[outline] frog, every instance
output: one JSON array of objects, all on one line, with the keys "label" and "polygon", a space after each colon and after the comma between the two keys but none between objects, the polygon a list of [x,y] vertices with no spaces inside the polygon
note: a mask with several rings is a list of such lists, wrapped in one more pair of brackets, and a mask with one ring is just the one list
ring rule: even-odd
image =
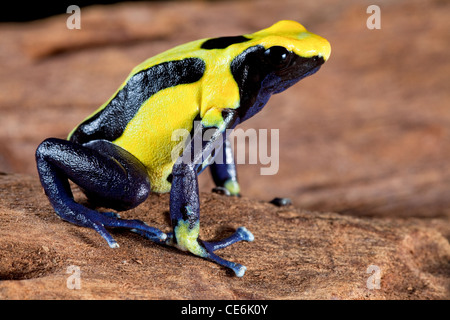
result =
[{"label": "frog", "polygon": [[[253,242],[254,236],[246,227],[240,226],[229,236],[219,241],[207,241],[200,239],[200,204],[198,176],[208,167],[215,185],[226,196],[240,196],[240,188],[228,132],[261,111],[273,94],[281,93],[302,79],[317,72],[330,56],[331,48],[327,39],[308,31],[302,24],[292,20],[281,20],[266,28],[253,33],[196,40],[180,45],[147,59],[133,69],[116,91],[107,101],[75,127],[66,138],[47,138],[38,145],[35,156],[39,178],[48,200],[59,218],[79,226],[94,229],[112,249],[120,246],[107,229],[124,228],[158,244],[175,248],[214,262],[241,278],[247,269],[244,265],[222,258],[214,252],[240,241]],[[165,232],[138,219],[122,219],[119,213],[135,208],[144,202],[151,193],[169,193],[170,232]],[[173,151],[180,142],[173,139],[173,131],[181,129],[191,133],[178,153]],[[75,184],[87,196],[88,204],[75,200],[71,184]],[[207,129],[212,133],[194,148],[194,141]]]}]

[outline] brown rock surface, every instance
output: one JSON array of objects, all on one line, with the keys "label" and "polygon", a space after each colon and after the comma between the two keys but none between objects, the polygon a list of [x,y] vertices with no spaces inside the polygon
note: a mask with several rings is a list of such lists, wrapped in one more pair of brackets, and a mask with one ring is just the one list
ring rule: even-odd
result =
[{"label": "brown rock surface", "polygon": [[[28,23],[0,23],[0,171],[25,174],[0,176],[0,274],[2,279],[18,279],[0,282],[0,298],[127,298],[448,298],[450,267],[448,244],[450,236],[450,114],[448,107],[450,101],[449,20],[450,5],[446,1],[400,0],[381,4],[382,30],[367,30],[367,4],[354,0],[343,3],[327,0],[306,3],[294,0],[263,1],[132,3],[82,8],[82,30],[67,30],[65,15]],[[115,233],[122,247],[111,251],[94,232],[61,222],[52,212],[37,182],[34,152],[40,141],[51,136],[62,137],[112,95],[133,67],[148,57],[181,43],[200,38],[247,33],[266,27],[281,19],[295,19],[332,42],[332,56],[320,72],[280,95],[274,96],[262,112],[241,126],[245,129],[279,129],[280,139],[279,172],[273,176],[260,176],[259,165],[241,165],[238,169],[244,199],[228,199],[208,193],[212,185],[207,172],[200,177],[203,204],[202,223],[205,238],[219,238],[242,223],[255,233],[256,242],[237,245],[225,250],[223,255],[244,264],[250,269],[242,280],[231,277],[220,267],[173,250],[159,247],[127,233]],[[153,195],[142,207],[127,213],[163,228],[168,228],[168,196]],[[83,290],[68,290],[65,286],[67,265],[79,265],[83,273]],[[366,269],[371,264],[378,265],[382,272],[381,290],[368,290]],[[291,197],[295,207],[277,208],[263,202],[276,196]],[[194,282],[199,289],[194,293],[176,283],[181,280]],[[338,212],[343,215],[307,212],[300,208],[324,212]],[[156,276],[166,276],[165,283],[151,281]],[[119,285],[129,290],[117,291]]]},{"label": "brown rock surface", "polygon": [[[20,175],[0,175],[0,284],[0,299],[439,299],[448,298],[450,245],[441,234],[432,229],[407,225],[398,221],[388,222],[378,219],[359,218],[329,213],[308,212],[291,206],[281,208],[246,198],[236,199],[209,193],[202,193],[202,221],[201,236],[205,239],[216,239],[226,237],[238,226],[245,225],[255,234],[255,241],[250,243],[238,243],[219,252],[222,257],[245,264],[248,270],[243,278],[238,278],[220,266],[177,250],[156,245],[130,232],[113,230],[113,234],[121,247],[111,250],[103,239],[91,229],[77,227],[62,221],[53,214],[37,179]],[[169,232],[168,195],[153,195],[141,207],[122,214],[124,218],[138,218]],[[81,269],[81,289],[67,289],[67,268],[73,265]],[[370,265],[378,266],[381,273],[380,289],[368,289],[367,282],[372,273],[365,273]],[[75,197],[82,201],[79,191]]]}]

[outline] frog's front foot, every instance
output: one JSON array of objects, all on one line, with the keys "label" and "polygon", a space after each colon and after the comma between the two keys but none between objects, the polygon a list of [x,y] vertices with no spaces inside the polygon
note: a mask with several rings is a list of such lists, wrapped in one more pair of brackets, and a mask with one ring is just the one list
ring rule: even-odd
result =
[{"label": "frog's front foot", "polygon": [[216,187],[212,189],[212,192],[228,196],[233,196],[240,197],[240,188],[239,184],[236,180],[232,179],[230,179],[225,182],[223,186],[216,186]]},{"label": "frog's front foot", "polygon": [[254,240],[253,234],[244,227],[239,227],[234,234],[229,237],[219,241],[215,242],[208,242],[199,240],[203,245],[207,251],[209,255],[208,259],[209,259],[219,264],[227,267],[233,270],[237,277],[242,277],[244,274],[247,268],[243,265],[225,260],[213,253],[215,251],[226,247],[230,245],[239,241],[246,241],[250,242]]},{"label": "frog's front foot", "polygon": [[239,227],[233,235],[220,241],[212,242],[203,241],[197,238],[193,237],[188,225],[181,223],[175,229],[175,233],[167,233],[166,245],[173,246],[183,251],[188,251],[200,257],[204,258],[231,269],[235,273],[237,277],[242,277],[247,269],[244,265],[232,262],[224,259],[215,254],[214,251],[230,246],[230,245],[240,241],[248,241],[250,242],[254,240],[253,234],[244,227]]}]

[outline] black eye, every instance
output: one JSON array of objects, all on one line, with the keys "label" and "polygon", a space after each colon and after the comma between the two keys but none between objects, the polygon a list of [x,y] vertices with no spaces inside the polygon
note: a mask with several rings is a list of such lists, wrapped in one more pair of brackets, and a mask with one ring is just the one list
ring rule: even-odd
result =
[{"label": "black eye", "polygon": [[285,48],[280,46],[273,46],[265,51],[264,54],[265,58],[273,65],[278,68],[281,68],[286,66],[290,63],[291,56],[290,52]]}]

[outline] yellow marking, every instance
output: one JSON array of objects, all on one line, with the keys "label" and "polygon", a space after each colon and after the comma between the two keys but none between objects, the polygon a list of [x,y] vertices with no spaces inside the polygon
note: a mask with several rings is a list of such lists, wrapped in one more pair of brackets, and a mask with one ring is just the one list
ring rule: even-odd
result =
[{"label": "yellow marking", "polygon": [[189,222],[184,220],[179,220],[176,227],[174,229],[175,234],[177,242],[176,247],[184,251],[188,251],[194,254],[205,258],[208,254],[204,248],[197,241],[199,233],[199,222],[195,223],[194,227],[191,230],[189,227]]},{"label": "yellow marking", "polygon": [[201,121],[204,126],[207,127],[216,127],[220,130],[224,130],[223,126],[224,124],[222,114],[222,109],[220,108],[211,108],[204,114]]},{"label": "yellow marking", "polygon": [[232,195],[236,195],[239,194],[240,190],[240,187],[237,181],[233,180],[230,179],[225,182],[224,186]]},{"label": "yellow marking", "polygon": [[177,141],[172,141],[172,135],[175,129],[184,129],[189,132],[192,130],[193,120],[199,112],[199,86],[195,84],[185,84],[171,87],[154,94],[151,98],[146,101],[126,127],[123,134],[113,142],[128,151],[141,161],[147,169],[150,178],[151,188],[153,192],[170,192],[171,184],[167,181],[167,177],[171,172],[176,159],[173,160],[171,156],[172,150],[181,142]]},{"label": "yellow marking", "polygon": [[300,24],[294,21],[284,20],[276,23],[270,27],[247,36],[257,40],[266,48],[275,45],[284,47],[302,57],[308,58],[317,55],[322,57],[326,61],[329,57],[331,53],[331,46],[327,40],[319,36],[309,32]]}]

